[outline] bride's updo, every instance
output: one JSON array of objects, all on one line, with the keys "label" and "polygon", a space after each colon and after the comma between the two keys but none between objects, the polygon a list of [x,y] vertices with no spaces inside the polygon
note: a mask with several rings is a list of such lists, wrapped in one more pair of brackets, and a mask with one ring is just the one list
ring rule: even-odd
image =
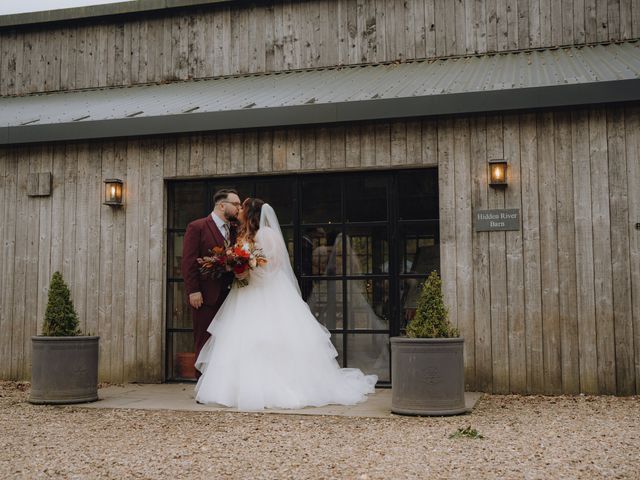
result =
[{"label": "bride's updo", "polygon": [[249,197],[245,199],[242,205],[244,221],[239,230],[239,238],[245,239],[246,241],[253,242],[255,238],[255,235],[260,226],[261,210],[265,202],[261,199]]}]

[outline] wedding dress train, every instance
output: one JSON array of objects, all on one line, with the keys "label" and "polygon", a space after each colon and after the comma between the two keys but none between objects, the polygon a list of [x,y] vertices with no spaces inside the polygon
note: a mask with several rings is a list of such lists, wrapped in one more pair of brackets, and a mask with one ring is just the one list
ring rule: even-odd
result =
[{"label": "wedding dress train", "polygon": [[256,247],[261,248],[268,259],[268,264],[251,271],[248,287],[233,288],[208,329],[212,336],[203,348],[196,362],[196,367],[203,373],[196,386],[196,400],[202,403],[214,403],[245,410],[260,410],[266,408],[280,408],[293,409],[331,404],[353,405],[366,399],[366,394],[374,392],[377,376],[363,374],[359,369],[341,368],[336,360],[337,352],[330,339],[330,332],[317,321],[302,298],[274,212],[268,204],[263,204],[261,226],[255,237]]}]

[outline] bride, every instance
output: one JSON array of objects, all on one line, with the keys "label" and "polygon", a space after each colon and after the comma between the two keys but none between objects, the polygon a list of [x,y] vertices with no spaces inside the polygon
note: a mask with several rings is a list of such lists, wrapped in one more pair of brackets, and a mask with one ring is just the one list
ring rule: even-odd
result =
[{"label": "bride", "polygon": [[239,217],[241,224],[237,243],[247,249],[253,245],[261,249],[269,263],[251,270],[248,286],[240,288],[234,286],[208,328],[212,336],[206,343],[196,361],[196,367],[202,374],[196,386],[196,400],[201,403],[214,403],[245,410],[260,410],[266,408],[298,409],[308,406],[321,406],[329,404],[353,405],[366,399],[366,394],[374,392],[377,376],[364,374],[358,369],[340,368],[336,360],[337,352],[330,340],[330,333],[315,318],[302,298],[297,281],[290,264],[287,250],[273,207],[257,198],[249,198],[244,201]]}]

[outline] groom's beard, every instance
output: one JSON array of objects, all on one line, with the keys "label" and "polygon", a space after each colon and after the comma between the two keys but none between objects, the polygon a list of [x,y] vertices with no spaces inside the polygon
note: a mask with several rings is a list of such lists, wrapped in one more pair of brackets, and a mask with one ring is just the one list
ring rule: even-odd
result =
[{"label": "groom's beard", "polygon": [[236,215],[232,215],[228,214],[225,213],[225,217],[228,222],[231,223],[238,223],[238,220]]}]

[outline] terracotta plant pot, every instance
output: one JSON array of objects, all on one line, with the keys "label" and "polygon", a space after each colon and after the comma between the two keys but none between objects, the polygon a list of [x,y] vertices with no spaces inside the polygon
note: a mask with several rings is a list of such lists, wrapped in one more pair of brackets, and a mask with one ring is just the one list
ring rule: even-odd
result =
[{"label": "terracotta plant pot", "polygon": [[175,354],[175,375],[180,378],[189,379],[195,379],[196,374],[195,365],[195,352],[181,352]]}]

